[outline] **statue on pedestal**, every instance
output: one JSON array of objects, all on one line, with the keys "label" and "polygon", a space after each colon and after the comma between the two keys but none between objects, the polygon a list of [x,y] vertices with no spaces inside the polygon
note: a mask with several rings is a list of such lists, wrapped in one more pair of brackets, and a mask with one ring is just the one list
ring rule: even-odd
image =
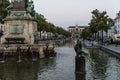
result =
[{"label": "statue on pedestal", "polygon": [[13,2],[11,2],[11,4],[6,8],[8,13],[9,16],[11,11],[11,10],[13,7]]},{"label": "statue on pedestal", "polygon": [[[37,21],[35,17],[35,13],[36,15],[34,8],[33,1],[31,0],[12,0],[10,5],[6,8],[8,11],[8,16],[5,18],[4,19],[5,28],[4,31],[5,34],[4,35],[1,39],[1,43],[4,44],[4,43],[15,44],[22,43],[27,44],[32,43],[33,45],[36,39],[37,39],[37,35],[36,35],[35,31],[37,31]],[[30,33],[31,37],[29,37],[29,35]]]},{"label": "statue on pedestal", "polygon": [[27,9],[26,7],[27,12],[31,14],[32,17],[35,17],[36,11],[35,13],[33,2],[32,0],[30,1],[28,0],[27,5]]},{"label": "statue on pedestal", "polygon": [[77,56],[82,55],[83,51],[82,50],[82,44],[80,40],[78,39],[76,44],[74,48],[77,55]]},{"label": "statue on pedestal", "polygon": [[33,1],[31,1],[27,3],[27,8],[26,8],[28,12],[32,13],[32,12],[34,9]]},{"label": "statue on pedestal", "polygon": [[16,11],[25,11],[26,9],[26,0],[14,0],[13,4],[14,3],[13,5],[13,9],[11,10]]},{"label": "statue on pedestal", "polygon": [[[30,14],[32,18],[33,16],[34,20],[36,17],[36,13],[34,9],[33,1],[31,0],[32,1],[26,0],[12,0],[10,5],[6,8],[8,11],[8,16],[10,16],[11,12],[11,11],[15,11],[15,13],[12,13],[12,15],[18,17],[22,17],[23,15],[23,13],[20,13],[26,11],[26,13]],[[25,13],[24,12],[24,14],[25,14]]]}]

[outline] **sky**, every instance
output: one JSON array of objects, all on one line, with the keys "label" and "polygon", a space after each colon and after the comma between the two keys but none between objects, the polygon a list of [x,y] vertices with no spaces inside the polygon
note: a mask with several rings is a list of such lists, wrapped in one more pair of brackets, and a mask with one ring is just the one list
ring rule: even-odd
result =
[{"label": "sky", "polygon": [[36,12],[40,13],[40,14],[44,15],[44,16],[47,20],[47,21],[52,23],[56,25],[56,26],[60,26],[61,27],[66,28],[70,26],[73,26],[77,24],[80,26],[87,26],[91,19],[91,12],[96,9],[100,10],[101,11],[107,11],[107,14],[109,17],[114,19],[116,17],[116,13],[118,13],[120,9],[120,0],[33,0],[34,2]]}]

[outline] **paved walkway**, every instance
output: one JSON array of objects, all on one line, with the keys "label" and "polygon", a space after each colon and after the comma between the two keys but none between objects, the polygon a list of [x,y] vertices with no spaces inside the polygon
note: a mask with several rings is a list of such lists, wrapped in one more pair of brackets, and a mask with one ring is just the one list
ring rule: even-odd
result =
[{"label": "paved walkway", "polygon": [[120,45],[117,46],[113,44],[111,45],[101,45],[103,46],[114,51],[118,51],[116,52],[120,53]]},{"label": "paved walkway", "polygon": [[90,43],[89,41],[85,40],[84,43],[87,47],[92,47],[92,45],[95,46],[93,45],[98,46],[100,46],[101,49],[116,56],[120,58],[120,45],[115,46],[117,45],[113,44],[107,45],[100,45],[96,42]]}]

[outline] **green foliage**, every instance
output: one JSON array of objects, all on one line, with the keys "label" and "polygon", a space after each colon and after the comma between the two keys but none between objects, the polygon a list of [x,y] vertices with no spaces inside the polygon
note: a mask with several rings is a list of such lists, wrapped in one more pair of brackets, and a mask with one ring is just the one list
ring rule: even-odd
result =
[{"label": "green foliage", "polygon": [[0,0],[0,22],[2,22],[2,19],[6,17],[7,15],[7,10],[6,9],[10,4],[9,0]]},{"label": "green foliage", "polygon": [[95,34],[99,31],[100,31],[104,32],[103,31],[107,32],[107,31],[110,27],[110,26],[114,24],[114,21],[110,18],[107,16],[107,12],[106,11],[100,12],[100,11],[96,9],[91,12],[92,14],[92,18],[89,24],[91,26],[89,28],[85,28],[82,32],[82,37],[85,38],[89,37],[93,34]]},{"label": "green foliage", "polygon": [[46,26],[47,23],[46,20],[43,15],[36,13],[36,17],[38,22],[38,31],[46,31],[47,24]]},{"label": "green foliage", "polygon": [[90,29],[91,33],[96,33],[100,30],[104,30],[106,33],[107,31],[110,27],[108,24],[110,19],[107,15],[107,12],[106,11],[100,12],[100,11],[96,9],[92,11],[92,18],[89,24],[90,25]]},{"label": "green foliage", "polygon": [[90,29],[88,27],[86,28],[82,31],[82,36],[84,39],[91,36]]},{"label": "green foliage", "polygon": [[61,27],[56,27],[56,32],[59,34],[63,35],[67,37],[70,37],[71,35],[71,33],[70,32],[66,30]]},{"label": "green foliage", "polygon": [[61,34],[67,37],[70,37],[71,35],[72,34],[61,27],[56,27],[53,23],[47,22],[45,17],[42,15],[37,13],[37,17],[38,25],[38,31],[44,31],[51,32],[55,34],[57,34],[55,33]]},{"label": "green foliage", "polygon": [[55,25],[51,23],[47,23],[48,28],[48,32],[56,33],[56,30]]}]

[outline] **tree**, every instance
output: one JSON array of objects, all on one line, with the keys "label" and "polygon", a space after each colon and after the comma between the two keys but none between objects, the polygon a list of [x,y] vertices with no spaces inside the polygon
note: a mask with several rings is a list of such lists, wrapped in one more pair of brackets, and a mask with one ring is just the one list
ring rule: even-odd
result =
[{"label": "tree", "polygon": [[52,23],[47,22],[49,23],[47,23],[48,31],[49,32],[55,33],[56,32],[55,25]]},{"label": "tree", "polygon": [[88,26],[87,28],[83,29],[82,33],[82,37],[85,39],[86,39],[91,36],[90,30]]},{"label": "tree", "polygon": [[92,18],[90,24],[89,22],[90,27],[90,31],[94,33],[97,33],[98,31],[102,31],[102,43],[103,41],[103,31],[107,32],[107,31],[110,27],[108,23],[109,23],[110,18],[108,16],[106,11],[100,12],[100,11],[96,9],[92,11]]},{"label": "tree", "polygon": [[47,25],[46,18],[41,14],[36,13],[36,17],[38,22],[38,31],[45,31],[46,23]]},{"label": "tree", "polygon": [[2,22],[2,19],[6,17],[7,15],[7,9],[6,9],[10,4],[9,0],[0,0],[0,22]]},{"label": "tree", "polygon": [[37,27],[39,32],[40,32],[40,38],[41,36],[41,31],[47,31],[48,30],[46,18],[41,14],[36,13],[36,18],[38,23]]},{"label": "tree", "polygon": [[37,12],[37,16],[38,26],[38,31],[44,31],[51,32],[55,33],[55,25],[51,23],[46,21],[46,19],[42,14],[38,14]]},{"label": "tree", "polygon": [[[64,35],[68,37],[72,36],[70,35],[72,34],[61,27],[58,27],[56,26],[52,23],[46,21],[46,19],[42,14],[36,13],[36,18],[38,22],[38,31],[40,31],[40,38],[41,36],[41,31],[44,31],[52,33],[56,35],[56,33]],[[51,35],[50,36],[51,38]]]},{"label": "tree", "polygon": [[67,37],[71,37],[71,32],[70,32],[66,30],[61,27],[56,27],[56,32],[59,34],[63,35]]},{"label": "tree", "polygon": [[56,33],[56,29],[54,24],[49,22],[47,22],[47,29],[48,27],[47,32],[50,32],[50,40],[52,38],[52,34],[55,34]]}]

